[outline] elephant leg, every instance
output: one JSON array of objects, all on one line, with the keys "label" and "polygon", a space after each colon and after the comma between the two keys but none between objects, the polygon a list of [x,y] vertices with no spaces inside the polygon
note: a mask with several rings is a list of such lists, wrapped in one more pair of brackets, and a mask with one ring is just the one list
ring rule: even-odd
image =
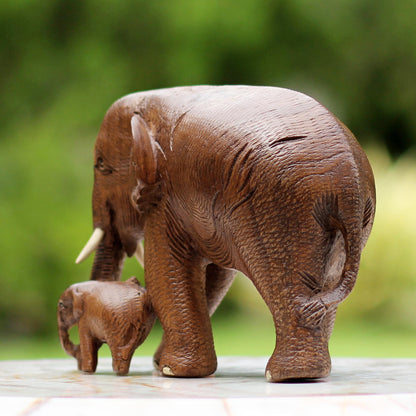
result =
[{"label": "elephant leg", "polygon": [[135,351],[138,346],[141,342],[143,337],[142,334],[134,324],[130,323],[130,325],[125,327],[125,331],[121,334],[118,340],[111,340],[108,344],[111,351],[112,357],[112,364],[114,372],[118,375],[124,375],[128,374],[132,358]]},{"label": "elephant leg", "polygon": [[[236,272],[235,270],[225,269],[211,263],[206,268],[206,283],[205,287],[207,300],[208,312],[211,317],[232,285]],[[159,369],[160,360],[165,344],[165,335],[163,334],[161,342],[154,355],[153,360],[155,368]]]},{"label": "elephant leg", "polygon": [[79,370],[88,373],[95,373],[98,361],[98,349],[101,347],[102,343],[94,338],[90,335],[88,330],[83,330],[79,324],[79,328],[80,346],[79,353],[77,358]]},{"label": "elephant leg", "polygon": [[110,348],[112,355],[112,365],[114,372],[118,375],[124,375],[128,374],[132,358],[135,348],[129,345],[123,347],[115,346]]},{"label": "elephant leg", "polygon": [[186,239],[179,236],[173,238],[167,234],[174,227],[163,222],[163,217],[159,216],[157,223],[148,228],[146,223],[145,236],[146,245],[145,256],[145,273],[146,287],[151,298],[154,309],[162,325],[164,332],[164,346],[161,353],[159,364],[159,369],[161,373],[168,376],[189,377],[201,377],[211,375],[216,369],[217,362],[214,349],[212,332],[205,290],[205,267],[202,258],[199,258],[188,244]]},{"label": "elephant leg", "polygon": [[309,253],[305,254],[305,246],[301,249],[295,250],[275,265],[268,273],[253,279],[254,283],[271,311],[275,325],[276,337],[276,343],[274,351],[266,366],[266,378],[270,381],[274,382],[292,379],[314,379],[328,376],[331,368],[331,362],[328,349],[328,343],[335,317],[336,309],[327,311],[317,320],[309,320],[314,311],[303,310],[302,305],[318,292],[323,283],[324,267],[323,262],[318,260],[325,255],[314,248]]},{"label": "elephant leg", "polygon": [[[330,318],[326,318],[322,323],[322,327],[310,328],[302,326],[292,320],[289,324],[280,320],[290,319],[292,317],[283,317],[287,314],[280,312],[274,314],[274,318],[276,329],[276,345],[273,353],[267,364],[266,371],[266,377],[268,381],[276,382],[293,379],[314,379],[327,377],[331,369],[331,362],[328,347],[328,336],[325,330]],[[293,308],[288,302],[286,305],[290,311]],[[332,316],[335,317],[335,310]]]}]

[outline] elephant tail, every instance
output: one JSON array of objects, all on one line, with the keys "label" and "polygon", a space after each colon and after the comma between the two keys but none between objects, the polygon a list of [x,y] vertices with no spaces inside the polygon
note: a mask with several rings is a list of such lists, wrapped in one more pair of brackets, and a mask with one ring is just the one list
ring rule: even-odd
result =
[{"label": "elephant tail", "polygon": [[[313,213],[313,217],[324,231],[333,234],[340,232],[344,242],[345,261],[343,267],[339,280],[335,287],[327,290],[316,290],[314,295],[305,302],[303,302],[300,308],[300,322],[303,326],[310,327],[316,327],[320,326],[323,320],[328,313],[333,312],[338,305],[350,294],[355,284],[360,264],[361,252],[369,233],[374,215],[374,207],[372,199],[369,197],[366,202],[364,210],[357,220],[349,222],[344,221],[343,217],[340,212],[337,194],[329,193],[320,198],[315,204]],[[302,272],[301,279],[311,288],[311,282],[318,286],[316,282],[320,280]]]}]

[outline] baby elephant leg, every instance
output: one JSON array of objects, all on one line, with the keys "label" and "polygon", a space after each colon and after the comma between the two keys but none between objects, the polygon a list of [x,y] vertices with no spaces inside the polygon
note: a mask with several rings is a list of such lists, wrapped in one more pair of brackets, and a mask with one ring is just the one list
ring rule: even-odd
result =
[{"label": "baby elephant leg", "polygon": [[115,373],[119,376],[123,376],[127,375],[130,369],[130,366],[131,360],[133,356],[133,351],[131,351],[127,353],[122,350],[122,351],[118,350],[116,351],[112,350],[111,353],[113,357],[113,369]]},{"label": "baby elephant leg", "polygon": [[80,341],[80,345],[79,354],[77,354],[78,368],[81,371],[88,373],[94,373],[96,370],[98,359],[98,349],[101,347],[102,343],[91,337],[91,336],[88,332],[84,331],[83,332],[80,326],[79,331]]},{"label": "baby elephant leg", "polygon": [[129,371],[132,358],[135,350],[135,346],[129,345],[125,346],[109,346],[112,354],[112,364],[113,370],[116,374],[121,376],[123,375],[127,375]]}]

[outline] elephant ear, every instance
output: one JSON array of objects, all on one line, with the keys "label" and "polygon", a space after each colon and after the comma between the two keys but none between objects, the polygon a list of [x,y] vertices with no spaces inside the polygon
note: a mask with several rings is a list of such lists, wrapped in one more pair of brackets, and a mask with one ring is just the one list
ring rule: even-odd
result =
[{"label": "elephant ear", "polygon": [[157,179],[157,168],[156,145],[154,140],[149,133],[145,123],[141,117],[136,113],[131,120],[131,125],[133,141],[133,159],[136,163],[138,168],[138,175],[140,180],[149,185],[155,184]]},{"label": "elephant ear", "polygon": [[82,316],[84,312],[84,302],[83,298],[84,294],[79,288],[75,287],[72,294],[73,298],[72,297],[73,303],[72,301],[73,311],[73,315],[75,319],[75,322],[78,322]]},{"label": "elephant ear", "polygon": [[141,287],[140,283],[135,276],[133,276],[126,280],[126,283],[128,283],[136,285],[137,287]]}]

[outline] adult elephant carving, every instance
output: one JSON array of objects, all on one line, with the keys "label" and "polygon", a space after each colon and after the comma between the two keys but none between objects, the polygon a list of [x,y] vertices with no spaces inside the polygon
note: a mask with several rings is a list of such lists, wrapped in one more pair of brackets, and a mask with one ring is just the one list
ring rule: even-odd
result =
[{"label": "adult elephant carving", "polygon": [[163,375],[193,377],[206,376],[214,372],[217,364],[209,318],[231,285],[235,270],[239,270],[251,279],[272,313],[276,330],[276,347],[267,365],[266,376],[269,382],[295,378],[316,378],[328,376],[331,367],[328,345],[337,307],[353,289],[359,266],[361,252],[371,231],[375,210],[375,189],[372,170],[364,153],[350,131],[322,105],[301,93],[279,88],[242,86],[198,86],[157,90],[129,95],[115,102],[106,115],[95,144],[95,178],[93,194],[93,219],[95,232],[78,259],[78,263],[97,248],[91,279],[118,280],[125,256],[140,255],[140,240],[145,239],[144,261],[146,286],[156,313],[164,329],[164,336],[154,360]]}]

